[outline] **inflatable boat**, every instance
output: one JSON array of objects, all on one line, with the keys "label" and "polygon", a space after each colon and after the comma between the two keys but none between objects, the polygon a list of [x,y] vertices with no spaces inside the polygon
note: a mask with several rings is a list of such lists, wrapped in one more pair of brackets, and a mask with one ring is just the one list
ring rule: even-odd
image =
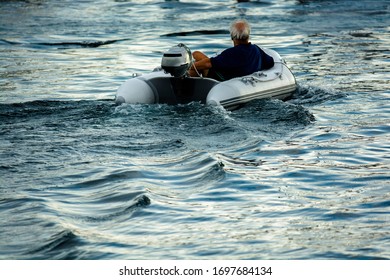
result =
[{"label": "inflatable boat", "polygon": [[234,109],[248,102],[257,99],[272,98],[286,100],[293,94],[296,89],[296,81],[294,76],[281,57],[276,51],[269,49],[263,49],[266,53],[274,58],[275,65],[270,69],[257,72],[250,75],[236,78],[221,82],[207,77],[188,77],[187,70],[191,67],[192,59],[190,51],[183,43],[173,47],[163,54],[161,67],[148,74],[135,76],[124,82],[117,91],[115,103],[120,104],[124,103],[143,104],[163,103],[173,105],[194,102],[200,102],[204,104],[222,106],[227,109]]}]

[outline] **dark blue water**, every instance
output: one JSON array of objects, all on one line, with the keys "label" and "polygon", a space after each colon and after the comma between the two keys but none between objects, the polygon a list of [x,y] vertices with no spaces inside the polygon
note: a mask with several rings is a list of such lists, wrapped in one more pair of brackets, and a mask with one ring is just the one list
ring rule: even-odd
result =
[{"label": "dark blue water", "polygon": [[[390,258],[390,50],[390,1],[321,1],[269,0],[240,3],[233,1],[0,1],[0,259],[386,259]],[[195,103],[184,105],[114,105],[115,90],[134,73],[147,73],[159,65],[162,52],[181,41],[191,48],[212,54],[231,45],[227,31],[229,23],[239,17],[246,18],[252,25],[252,42],[279,51],[296,76],[299,88],[290,101],[269,100],[255,101],[234,112]]]}]

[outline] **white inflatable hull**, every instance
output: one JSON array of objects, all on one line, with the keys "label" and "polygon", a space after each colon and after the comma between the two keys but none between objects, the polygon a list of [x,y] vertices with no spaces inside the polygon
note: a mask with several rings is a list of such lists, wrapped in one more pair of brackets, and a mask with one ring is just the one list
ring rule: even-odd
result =
[{"label": "white inflatable hull", "polygon": [[138,76],[130,79],[120,86],[117,92],[116,99],[116,103],[151,104],[156,103],[177,104],[188,103],[194,101],[198,101],[210,105],[220,105],[228,109],[232,109],[250,101],[257,99],[271,98],[280,99],[286,99],[290,97],[296,89],[296,79],[277,52],[269,49],[263,50],[274,58],[275,64],[271,69],[257,72],[247,76],[236,78],[222,82],[207,78],[194,78],[190,77],[182,78],[175,78],[161,71],[156,71],[142,76]]}]

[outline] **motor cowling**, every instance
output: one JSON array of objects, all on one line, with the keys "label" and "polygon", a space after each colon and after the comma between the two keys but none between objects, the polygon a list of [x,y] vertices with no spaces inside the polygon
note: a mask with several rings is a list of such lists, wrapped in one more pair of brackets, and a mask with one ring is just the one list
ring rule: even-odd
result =
[{"label": "motor cowling", "polygon": [[166,72],[170,74],[175,77],[181,77],[185,76],[186,72],[191,67],[192,61],[191,57],[192,57],[190,49],[185,45],[180,43],[176,46],[174,46],[164,53],[162,58],[161,65],[162,69]]}]

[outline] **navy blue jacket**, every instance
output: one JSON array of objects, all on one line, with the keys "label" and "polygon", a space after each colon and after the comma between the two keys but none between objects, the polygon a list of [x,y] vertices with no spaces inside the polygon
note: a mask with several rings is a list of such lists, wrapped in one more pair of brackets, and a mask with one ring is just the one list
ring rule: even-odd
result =
[{"label": "navy blue jacket", "polygon": [[243,44],[232,47],[225,50],[219,55],[215,57],[210,58],[211,63],[212,67],[209,72],[209,77],[219,80],[227,80],[232,78],[239,77],[251,74],[254,72],[271,68],[274,64],[274,61],[272,57],[268,55],[256,45],[250,43],[248,44]]}]

